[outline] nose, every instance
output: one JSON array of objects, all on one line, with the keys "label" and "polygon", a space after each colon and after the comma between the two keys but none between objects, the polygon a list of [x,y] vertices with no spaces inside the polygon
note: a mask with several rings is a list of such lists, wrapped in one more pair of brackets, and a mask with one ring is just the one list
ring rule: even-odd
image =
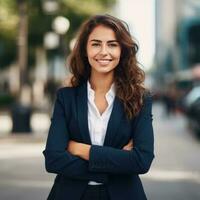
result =
[{"label": "nose", "polygon": [[107,46],[103,44],[101,47],[101,48],[99,53],[103,55],[107,55],[108,54],[108,50]]}]

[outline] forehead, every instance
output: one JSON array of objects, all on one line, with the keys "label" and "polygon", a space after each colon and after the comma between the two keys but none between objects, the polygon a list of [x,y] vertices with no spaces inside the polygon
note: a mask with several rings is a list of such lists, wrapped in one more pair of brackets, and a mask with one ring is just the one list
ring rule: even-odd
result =
[{"label": "forehead", "polygon": [[98,26],[94,28],[92,32],[90,34],[88,38],[88,41],[95,39],[103,41],[114,40],[116,40],[116,36],[114,31],[110,28],[102,25],[98,25]]}]

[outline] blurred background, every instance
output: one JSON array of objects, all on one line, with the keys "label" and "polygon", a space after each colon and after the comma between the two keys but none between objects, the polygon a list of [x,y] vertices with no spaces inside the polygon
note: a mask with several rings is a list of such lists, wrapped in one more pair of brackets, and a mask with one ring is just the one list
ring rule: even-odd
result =
[{"label": "blurred background", "polygon": [[82,22],[92,15],[108,13],[122,19],[128,23],[131,33],[139,45],[138,59],[146,73],[146,87],[150,89],[154,98],[153,108],[155,139],[155,159],[149,173],[141,176],[148,199],[157,200],[200,200],[200,161],[199,157],[200,153],[200,1],[194,0],[81,0],[0,0],[0,200],[45,200],[53,183],[54,175],[45,173],[44,160],[42,153],[44,149],[57,88],[66,85],[69,73],[67,65],[67,58],[76,39],[76,33]]}]

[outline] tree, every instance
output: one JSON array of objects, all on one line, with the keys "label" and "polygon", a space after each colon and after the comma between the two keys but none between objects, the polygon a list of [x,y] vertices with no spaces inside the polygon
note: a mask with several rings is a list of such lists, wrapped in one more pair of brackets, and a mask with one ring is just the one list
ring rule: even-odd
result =
[{"label": "tree", "polygon": [[[43,40],[45,33],[52,30],[52,22],[55,17],[61,15],[69,19],[71,25],[69,30],[63,39],[68,49],[68,43],[73,37],[82,22],[91,15],[108,11],[115,1],[116,0],[57,0],[59,5],[59,9],[53,13],[50,14],[45,12],[43,8],[43,2],[48,0],[4,0],[0,2],[0,69],[4,68],[12,63],[16,61],[20,70],[20,90],[18,95],[21,96],[21,87],[28,82],[27,78],[27,72],[31,66],[34,66],[35,58],[35,52],[38,47],[43,47]],[[13,111],[13,131],[16,132],[20,123],[20,131],[28,132],[30,127],[30,107],[21,109],[23,105],[18,104]],[[22,113],[26,110],[27,114]],[[21,120],[19,122],[15,119]]]},{"label": "tree", "polygon": [[0,46],[0,69],[5,67],[12,63],[15,59],[16,61],[16,39],[18,20],[18,13],[16,7],[16,1],[10,0],[3,0],[5,1],[0,1]]},{"label": "tree", "polygon": [[[51,27],[52,21],[56,16],[61,15],[69,19],[71,23],[70,28],[67,34],[64,38],[65,42],[69,41],[73,38],[75,33],[83,21],[90,16],[99,13],[103,13],[108,12],[110,8],[115,4],[115,0],[57,0],[59,5],[59,9],[55,12],[51,14],[48,14],[44,12],[42,4],[45,0],[23,0],[27,4],[28,14],[28,54],[27,65],[29,66],[34,65],[35,53],[35,48],[39,46],[43,46],[43,40],[44,34],[52,29]],[[0,2],[0,60],[0,69],[7,66],[17,59],[17,40],[18,30],[20,18],[19,6],[20,0],[5,0]]]}]

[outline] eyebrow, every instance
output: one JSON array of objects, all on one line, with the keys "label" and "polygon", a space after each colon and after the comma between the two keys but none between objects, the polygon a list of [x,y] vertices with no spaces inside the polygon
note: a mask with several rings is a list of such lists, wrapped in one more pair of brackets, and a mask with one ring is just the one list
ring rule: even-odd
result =
[{"label": "eyebrow", "polygon": [[[93,39],[89,41],[92,42],[97,42],[101,43],[102,41],[101,40]],[[118,44],[118,41],[116,40],[110,40],[106,42],[109,42],[107,43],[117,42]]]}]

